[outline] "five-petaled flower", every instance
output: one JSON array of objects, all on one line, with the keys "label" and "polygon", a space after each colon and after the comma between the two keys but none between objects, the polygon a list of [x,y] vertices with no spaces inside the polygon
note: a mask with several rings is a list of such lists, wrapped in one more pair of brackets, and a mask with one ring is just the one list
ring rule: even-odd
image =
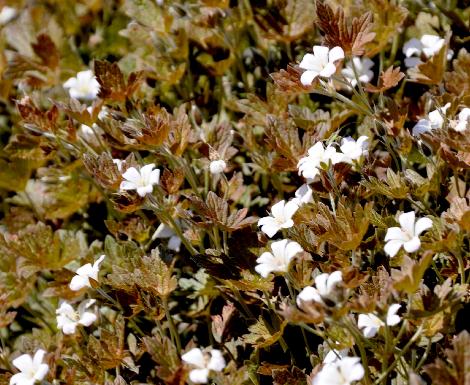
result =
[{"label": "five-petaled flower", "polygon": [[427,119],[420,119],[417,124],[413,127],[412,132],[412,136],[418,136],[424,133],[429,132],[436,129],[441,129],[444,123],[444,119],[447,109],[452,105],[448,102],[445,106],[436,109],[428,113]]},{"label": "five-petaled flower", "polygon": [[138,196],[144,197],[153,191],[153,186],[159,183],[160,176],[160,172],[159,168],[154,170],[155,164],[151,163],[146,165],[142,167],[138,170],[134,167],[129,168],[121,175],[125,180],[121,182],[120,187],[121,190],[137,190]]},{"label": "five-petaled flower", "polygon": [[308,180],[306,182],[312,182],[319,176],[321,168],[327,167],[331,164],[335,164],[340,163],[343,159],[343,154],[337,152],[336,148],[331,145],[329,145],[325,148],[322,142],[318,142],[308,150],[308,156],[300,159],[297,166],[299,171],[299,175],[301,175]]},{"label": "five-petaled flower", "polygon": [[324,365],[322,369],[316,374],[310,385],[349,385],[354,382],[362,379],[364,375],[364,369],[358,357],[344,357],[340,359]]},{"label": "five-petaled flower", "polygon": [[49,370],[49,366],[43,362],[44,357],[46,353],[44,350],[40,349],[35,352],[34,357],[28,354],[24,354],[16,358],[12,362],[15,367],[21,371],[13,375],[10,379],[10,385],[33,385],[36,381],[40,381],[44,379]]},{"label": "five-petaled flower", "polygon": [[335,47],[330,50],[328,47],[322,46],[313,46],[313,54],[305,54],[299,66],[300,68],[305,70],[302,74],[300,79],[302,84],[305,86],[311,85],[314,79],[320,76],[321,77],[330,78],[336,71],[336,61],[344,59],[344,50],[340,47]]},{"label": "five-petaled flower", "polygon": [[[405,43],[402,50],[405,55],[405,67],[414,67],[422,63],[420,56],[424,56],[427,60],[433,56],[441,50],[445,43],[445,40],[436,35],[424,34],[419,40],[415,38],[410,39],[409,41]],[[452,59],[453,53],[450,49],[447,54],[447,59]]]},{"label": "five-petaled flower", "polygon": [[77,73],[76,77],[72,77],[67,80],[64,84],[64,88],[68,88],[70,96],[76,99],[91,100],[96,99],[100,88],[100,86],[93,73],[91,70],[85,70]]},{"label": "five-petaled flower", "polygon": [[[374,75],[373,71],[370,69],[374,66],[374,62],[368,58],[364,58],[354,57],[351,61],[347,62],[345,67],[341,71],[342,75],[347,79],[348,79],[352,87],[355,87],[357,84],[356,74],[358,78],[361,83],[366,83],[371,81]],[[357,70],[355,75],[354,69]]]},{"label": "five-petaled flower", "polygon": [[285,239],[271,243],[271,252],[265,252],[255,261],[259,264],[254,268],[260,275],[266,278],[271,272],[287,272],[290,262],[299,252],[303,251],[302,247],[296,242]]},{"label": "five-petaled flower", "polygon": [[281,201],[273,205],[271,209],[271,215],[266,217],[260,218],[258,221],[258,226],[261,226],[261,231],[262,231],[271,238],[280,230],[286,228],[291,228],[294,224],[292,218],[295,213],[299,207],[295,202],[291,201],[286,203],[283,199]]},{"label": "five-petaled flower", "polygon": [[302,307],[303,303],[312,301],[320,303],[325,304],[325,300],[332,301],[335,291],[338,285],[342,283],[342,275],[341,271],[336,271],[330,274],[325,273],[318,275],[315,279],[315,287],[310,286],[306,287],[298,294],[297,299],[297,303],[299,307]]},{"label": "five-petaled flower", "polygon": [[220,372],[226,367],[226,363],[220,350],[212,349],[208,352],[204,352],[199,348],[194,348],[181,356],[182,360],[186,363],[194,366],[195,368],[190,371],[189,376],[190,380],[194,383],[206,383],[209,377],[210,371]]},{"label": "five-petaled flower", "polygon": [[58,328],[62,329],[63,333],[69,335],[74,334],[78,325],[89,326],[94,322],[95,322],[97,318],[96,314],[88,310],[96,301],[93,299],[90,300],[82,301],[76,311],[67,301],[63,301],[60,306],[56,311],[57,319],[57,324]]},{"label": "five-petaled flower", "polygon": [[388,229],[385,238],[386,243],[384,249],[384,250],[388,256],[393,257],[397,254],[402,246],[408,254],[416,251],[420,248],[421,244],[419,236],[422,232],[432,227],[432,221],[428,218],[421,218],[416,221],[415,216],[415,211],[410,211],[412,212],[402,213],[399,217],[399,222],[402,227],[393,227]]},{"label": "five-petaled flower", "polygon": [[342,138],[340,149],[343,154],[342,162],[353,164],[358,161],[364,156],[368,154],[368,146],[369,144],[367,136],[360,136],[357,141],[350,137]]},{"label": "five-petaled flower", "polygon": [[69,286],[71,290],[76,291],[80,290],[85,287],[92,287],[90,282],[90,278],[97,282],[98,278],[98,275],[101,262],[105,259],[105,255],[101,255],[98,260],[93,263],[93,265],[89,263],[86,264],[77,269],[76,274],[72,279]]},{"label": "five-petaled flower", "polygon": [[389,308],[387,313],[386,322],[384,322],[378,317],[372,313],[364,314],[360,314],[358,318],[358,327],[363,330],[364,337],[370,338],[375,336],[380,328],[385,325],[394,326],[398,324],[401,320],[400,316],[396,314],[401,306],[400,304],[392,304]]}]

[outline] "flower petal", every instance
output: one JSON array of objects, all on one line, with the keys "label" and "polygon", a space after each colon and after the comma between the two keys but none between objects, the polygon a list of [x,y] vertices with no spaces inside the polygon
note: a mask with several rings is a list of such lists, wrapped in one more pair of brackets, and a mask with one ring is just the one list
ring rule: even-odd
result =
[{"label": "flower petal", "polygon": [[272,216],[275,218],[279,218],[283,217],[284,213],[285,202],[283,199],[272,206],[271,209]]},{"label": "flower petal", "polygon": [[306,54],[305,54],[302,60],[299,65],[300,68],[308,71],[313,70],[318,73],[321,69],[319,65],[319,61],[318,60],[313,54],[308,53]]},{"label": "flower petal", "polygon": [[287,238],[282,240],[274,242],[271,244],[271,248],[273,252],[274,257],[277,259],[281,259],[283,260],[286,253],[286,247],[288,242]]},{"label": "flower petal", "polygon": [[415,236],[409,241],[404,243],[403,246],[405,250],[409,253],[417,251],[420,248],[421,244],[419,237]]},{"label": "flower petal", "polygon": [[259,274],[264,278],[267,278],[272,271],[273,273],[273,267],[271,264],[263,263],[255,266],[255,271]]},{"label": "flower petal", "polygon": [[309,286],[304,288],[303,288],[299,294],[297,295],[297,299],[296,299],[298,307],[302,307],[302,301],[307,302],[312,301],[322,303],[323,301],[317,289],[313,287]]},{"label": "flower petal", "polygon": [[432,130],[431,123],[429,120],[425,119],[420,119],[417,124],[413,127],[412,131],[412,135],[414,136],[418,136],[424,133],[428,132]]},{"label": "flower petal", "polygon": [[265,233],[269,238],[272,238],[280,229],[279,225],[276,222],[272,217],[271,219],[273,220],[268,223],[265,223],[265,224],[261,226],[261,231]]},{"label": "flower petal", "polygon": [[384,240],[387,242],[387,241],[394,240],[400,240],[404,242],[408,240],[409,239],[406,234],[400,227],[392,227],[388,229]]},{"label": "flower petal", "polygon": [[291,201],[290,201],[284,206],[283,213],[284,218],[289,219],[293,218],[292,217],[299,208],[299,207],[295,202]]},{"label": "flower petal", "polygon": [[389,308],[387,312],[387,317],[386,322],[388,326],[392,326],[397,325],[400,321],[401,320],[399,316],[396,314],[399,309],[400,309],[401,305],[399,304],[392,304]]},{"label": "flower petal", "polygon": [[138,187],[137,186],[134,182],[126,181],[122,181],[120,185],[120,190],[134,190]]},{"label": "flower petal", "polygon": [[303,72],[300,78],[301,83],[305,86],[310,86],[315,78],[318,77],[319,73],[319,72],[312,70],[305,70],[307,71]]},{"label": "flower petal", "polygon": [[23,354],[12,361],[12,364],[21,371],[24,372],[28,371],[31,367],[33,365],[33,361],[32,357],[28,354]]},{"label": "flower petal", "polygon": [[205,368],[201,369],[194,369],[190,371],[189,376],[190,380],[194,383],[206,383],[208,379],[209,373],[209,369]]},{"label": "flower petal", "polygon": [[222,371],[225,367],[226,363],[220,350],[214,349],[212,349],[210,353],[211,354],[211,358],[207,367],[208,369],[213,370],[218,372]]},{"label": "flower petal", "polygon": [[14,375],[10,378],[10,385],[33,385],[36,380],[29,375],[22,372],[21,372]]},{"label": "flower petal", "polygon": [[321,71],[319,74],[319,76],[320,76],[328,78],[332,76],[336,71],[336,66],[332,63],[328,63]]},{"label": "flower petal", "polygon": [[185,362],[192,365],[196,366],[199,368],[204,368],[205,366],[205,360],[203,352],[198,348],[194,348],[192,349],[181,356],[181,359]]},{"label": "flower petal", "polygon": [[302,247],[297,242],[291,241],[289,241],[285,249],[285,254],[286,262],[288,262],[299,253],[303,251]]},{"label": "flower petal", "polygon": [[49,366],[46,364],[41,364],[37,369],[35,374],[34,379],[40,381],[46,376],[49,370]]},{"label": "flower petal", "polygon": [[81,316],[79,323],[84,326],[89,326],[95,322],[97,318],[97,317],[94,313],[88,312],[84,312]]},{"label": "flower petal", "polygon": [[431,219],[424,217],[426,218],[421,218],[417,221],[415,225],[415,229],[414,233],[417,237],[419,235],[424,231],[430,229],[433,225],[433,223]]},{"label": "flower petal", "polygon": [[317,45],[313,47],[313,52],[315,57],[320,63],[324,65],[324,64],[328,63],[329,52],[330,52],[329,48],[325,46],[319,46]]},{"label": "flower petal", "polygon": [[403,246],[404,242],[400,240],[390,240],[385,244],[384,249],[385,253],[391,258],[392,258],[398,253],[399,249]]},{"label": "flower petal", "polygon": [[415,225],[415,211],[411,211],[406,213],[402,213],[399,217],[399,222],[403,230],[410,235],[414,235]]},{"label": "flower petal", "polygon": [[343,50],[341,47],[337,46],[336,46],[329,51],[328,59],[329,63],[333,63],[339,60],[340,60],[344,59],[345,55]]},{"label": "flower petal", "polygon": [[408,58],[412,56],[417,54],[418,55],[420,54],[423,48],[423,45],[421,41],[415,38],[412,38],[412,39],[405,43],[402,50],[406,57]]},{"label": "flower petal", "polygon": [[148,185],[146,186],[138,187],[137,190],[138,195],[142,197],[144,197],[148,194],[152,193],[153,189],[153,187],[152,185]]},{"label": "flower petal", "polygon": [[122,177],[128,181],[132,182],[135,184],[139,184],[139,183],[141,179],[141,175],[138,170],[134,167],[129,167],[122,175]]},{"label": "flower petal", "polygon": [[77,275],[73,277],[69,285],[69,286],[72,291],[76,291],[80,290],[85,287],[91,287],[90,283],[88,278]]}]

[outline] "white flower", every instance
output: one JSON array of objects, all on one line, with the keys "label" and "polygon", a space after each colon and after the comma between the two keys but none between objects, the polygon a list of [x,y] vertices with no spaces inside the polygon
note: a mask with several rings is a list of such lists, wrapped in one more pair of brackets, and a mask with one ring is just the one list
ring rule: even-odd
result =
[{"label": "white flower", "polygon": [[71,97],[77,99],[91,100],[96,99],[98,93],[100,88],[99,84],[91,70],[86,70],[77,73],[76,77],[69,78],[64,84],[64,88],[68,88]]},{"label": "white flower", "polygon": [[119,172],[122,172],[122,165],[124,161],[120,159],[112,159],[112,161],[116,166]]},{"label": "white flower", "polygon": [[398,324],[401,320],[400,316],[396,314],[400,308],[402,306],[399,304],[392,304],[389,308],[387,312],[386,323],[389,326],[394,326]]},{"label": "white flower", "polygon": [[358,357],[345,357],[341,359],[325,365],[316,375],[311,383],[313,385],[349,385],[354,382],[362,379],[364,375],[364,369]]},{"label": "white flower", "polygon": [[258,226],[261,226],[261,230],[271,238],[281,229],[286,228],[291,228],[294,224],[292,217],[298,209],[299,207],[295,202],[291,201],[286,203],[283,199],[281,201],[273,205],[271,209],[271,216],[263,217],[258,220]]},{"label": "white flower", "polygon": [[153,186],[159,183],[160,174],[160,170],[158,169],[153,170],[156,165],[152,163],[142,167],[139,171],[135,167],[131,167],[121,176],[126,180],[121,182],[120,187],[121,190],[137,190],[138,195],[145,198],[145,195],[153,191]]},{"label": "white flower", "polygon": [[35,352],[34,357],[28,354],[24,354],[16,358],[12,362],[15,367],[21,371],[10,378],[10,385],[33,385],[36,381],[40,381],[44,379],[49,370],[49,366],[43,362],[44,357],[46,353],[44,350],[40,349]]},{"label": "white flower", "polygon": [[368,151],[368,147],[369,145],[367,136],[360,136],[356,141],[350,137],[343,138],[341,143],[340,150],[344,155],[342,160],[343,162],[352,164],[356,161],[359,161],[363,156],[367,155]]},{"label": "white flower", "polygon": [[322,142],[318,142],[308,150],[308,156],[300,159],[297,166],[299,170],[299,174],[308,179],[312,181],[320,174],[320,169],[326,165],[340,163],[343,159],[343,154],[337,152],[335,148],[331,145],[329,145],[325,148]]},{"label": "white flower", "polygon": [[[409,68],[410,67],[414,67],[422,63],[419,56],[423,55],[427,59],[433,56],[440,51],[445,43],[444,39],[438,36],[434,35],[424,34],[420,40],[413,38],[404,44],[403,48],[403,52],[406,56],[405,61],[405,66]],[[447,56],[448,60],[452,58],[453,52],[449,49]]]},{"label": "white flower", "polygon": [[323,360],[323,363],[326,364],[332,363],[342,359],[347,356],[349,349],[347,348],[345,349],[339,350],[333,349],[329,351],[326,355]]},{"label": "white flower", "polygon": [[375,336],[380,328],[385,325],[382,320],[372,313],[366,314],[360,314],[358,318],[358,328],[363,329],[363,333],[365,337],[370,338]]},{"label": "white flower", "polygon": [[191,370],[189,374],[190,380],[194,383],[207,383],[211,369],[212,371],[221,372],[225,368],[226,364],[221,352],[215,349],[211,349],[209,353],[204,353],[200,348],[194,348],[181,356],[184,362],[189,364],[195,366],[195,369]]},{"label": "white flower", "polygon": [[452,105],[448,102],[445,106],[436,109],[428,113],[428,119],[420,119],[417,124],[413,127],[412,134],[413,136],[417,136],[423,133],[431,131],[435,129],[441,129],[444,123],[444,119],[447,109]]},{"label": "white flower", "polygon": [[342,282],[342,275],[341,271],[336,271],[330,274],[325,273],[318,275],[315,279],[315,287],[310,286],[306,287],[298,294],[297,299],[297,303],[299,307],[302,307],[302,303],[312,301],[324,304],[324,299],[327,299],[332,296],[336,288],[336,286]]},{"label": "white flower", "polygon": [[210,169],[211,174],[219,174],[223,172],[226,167],[226,163],[225,161],[220,159],[221,160],[215,160],[211,162],[209,167]]},{"label": "white flower", "polygon": [[313,46],[313,54],[305,54],[299,66],[301,68],[306,70],[301,76],[301,83],[306,86],[311,85],[314,79],[319,76],[329,78],[336,72],[336,67],[335,62],[344,58],[344,50],[340,47],[335,47],[330,50],[328,47],[320,46]]},{"label": "white flower", "polygon": [[455,131],[462,132],[466,130],[469,126],[470,118],[470,108],[463,108],[460,112],[456,121],[455,120],[451,122],[451,126]]},{"label": "white flower", "polygon": [[308,184],[303,184],[301,187],[296,190],[295,194],[295,198],[292,199],[292,202],[296,203],[299,207],[303,204],[309,203],[313,202],[313,191]]},{"label": "white flower", "polygon": [[340,71],[346,79],[347,78],[351,84],[354,88],[357,84],[357,80],[354,71],[354,67],[355,67],[360,83],[366,83],[371,81],[374,75],[373,71],[370,69],[374,66],[374,62],[368,58],[364,58],[354,57],[351,61],[346,64],[345,68]]},{"label": "white flower", "polygon": [[[363,333],[365,337],[370,338],[375,336],[380,328],[386,324],[382,320],[372,313],[366,314],[360,314],[358,318],[358,328],[363,329]],[[396,314],[399,309],[401,305],[397,304],[392,304],[389,308],[387,313],[386,322],[387,326],[394,326],[398,324],[402,319]]]},{"label": "white flower", "polygon": [[419,237],[422,232],[432,227],[432,221],[428,218],[421,218],[416,221],[415,218],[415,211],[410,211],[412,212],[402,213],[399,217],[399,222],[402,227],[393,227],[388,229],[385,238],[386,243],[384,250],[389,257],[394,257],[398,252],[401,247],[402,247],[409,253],[417,251],[420,247],[421,243]]},{"label": "white flower", "polygon": [[67,301],[63,301],[60,306],[56,311],[58,328],[62,329],[64,334],[74,334],[78,325],[89,326],[97,319],[96,315],[92,312],[87,311],[96,301],[93,299],[86,301],[82,301],[76,311]]},{"label": "white flower", "polygon": [[[168,248],[176,252],[179,252],[180,250],[181,245],[182,241],[181,240],[171,228],[163,223],[161,223],[156,230],[152,238],[154,239],[158,238],[163,239],[168,238]],[[178,224],[179,225],[178,221],[174,221]]]},{"label": "white flower", "polygon": [[288,270],[289,264],[296,254],[303,251],[302,247],[296,242],[285,239],[271,243],[271,252],[265,252],[255,261],[259,264],[254,268],[261,276],[265,278],[272,272],[287,272]]},{"label": "white flower", "polygon": [[0,12],[0,25],[5,25],[15,17],[17,13],[17,11],[15,8],[7,6],[3,6]]},{"label": "white flower", "polygon": [[78,291],[85,287],[92,287],[90,282],[90,278],[96,281],[98,280],[98,275],[101,262],[105,259],[105,255],[101,255],[97,261],[96,260],[92,266],[89,262],[77,269],[76,274],[72,279],[69,285],[70,289],[74,291]]}]

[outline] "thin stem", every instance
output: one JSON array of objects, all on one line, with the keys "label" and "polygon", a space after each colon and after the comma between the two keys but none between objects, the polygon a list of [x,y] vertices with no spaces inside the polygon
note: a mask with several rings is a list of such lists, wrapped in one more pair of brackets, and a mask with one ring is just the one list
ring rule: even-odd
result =
[{"label": "thin stem", "polygon": [[181,342],[172,317],[168,306],[168,301],[166,297],[162,300],[166,317],[168,321],[170,332],[172,339],[176,344],[178,354],[182,353],[181,352]]},{"label": "thin stem", "polygon": [[350,332],[353,336],[356,343],[358,347],[365,372],[365,374],[364,379],[366,384],[370,384],[370,374],[367,357],[366,351],[363,344],[362,343],[362,339],[361,334],[357,332],[356,327],[347,317],[343,325],[350,331]]},{"label": "thin stem", "polygon": [[421,325],[409,341],[405,346],[399,353],[395,360],[388,368],[385,372],[380,375],[378,379],[374,382],[374,385],[378,385],[381,381],[382,383],[383,378],[388,376],[388,375],[395,367],[398,363],[398,362],[414,343],[420,336],[421,333],[423,329],[423,326]]}]

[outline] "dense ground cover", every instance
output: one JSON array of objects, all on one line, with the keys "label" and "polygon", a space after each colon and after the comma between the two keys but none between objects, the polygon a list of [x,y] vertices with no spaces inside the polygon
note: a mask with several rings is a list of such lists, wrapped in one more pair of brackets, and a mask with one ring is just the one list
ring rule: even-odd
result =
[{"label": "dense ground cover", "polygon": [[0,195],[0,384],[210,384],[369,385],[470,384],[468,317],[470,202],[470,55],[468,50],[470,6],[464,1],[335,0],[326,2],[303,0],[250,1],[206,0],[177,2],[145,0],[18,0],[0,2]]}]

